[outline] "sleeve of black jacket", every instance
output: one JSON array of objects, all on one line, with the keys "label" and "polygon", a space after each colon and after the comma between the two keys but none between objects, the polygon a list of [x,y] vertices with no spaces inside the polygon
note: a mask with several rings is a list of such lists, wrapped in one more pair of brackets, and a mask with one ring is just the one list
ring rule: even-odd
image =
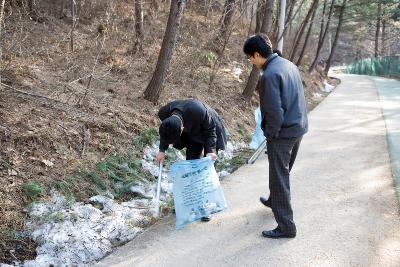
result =
[{"label": "sleeve of black jacket", "polygon": [[212,118],[211,114],[205,109],[206,111],[203,119],[201,123],[202,133],[202,134],[205,139],[205,151],[206,153],[210,153],[215,152],[216,148],[217,135],[216,134],[216,125]]},{"label": "sleeve of black jacket", "polygon": [[280,76],[276,73],[271,73],[271,74],[263,76],[261,81],[263,93],[264,96],[261,105],[263,114],[262,114],[264,130],[265,135],[267,139],[271,139],[279,137],[279,132],[282,126],[284,119],[284,111],[282,107],[281,94],[281,87],[282,81]]},{"label": "sleeve of black jacket", "polygon": [[[172,112],[170,107],[170,103],[166,105],[162,107],[161,107],[158,113],[158,116],[160,119],[162,121],[169,117],[171,113]],[[169,145],[166,141],[161,138],[161,135],[160,137],[160,141],[159,150],[160,152],[164,152],[168,149]]]}]

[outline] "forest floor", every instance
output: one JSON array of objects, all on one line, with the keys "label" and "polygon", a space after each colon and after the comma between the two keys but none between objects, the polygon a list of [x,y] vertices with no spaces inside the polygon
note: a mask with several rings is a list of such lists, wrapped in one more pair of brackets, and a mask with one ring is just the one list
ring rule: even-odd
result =
[{"label": "forest floor", "polygon": [[[66,16],[59,18],[47,12],[41,12],[35,20],[26,15],[16,12],[6,18],[5,27],[6,31],[1,68],[0,113],[0,236],[0,262],[30,259],[35,256],[35,245],[24,232],[26,218],[25,207],[34,201],[48,198],[50,189],[54,188],[73,197],[78,201],[85,201],[96,192],[95,179],[86,173],[96,168],[96,164],[111,156],[122,155],[139,140],[145,143],[149,129],[156,129],[159,123],[156,114],[161,105],[174,99],[195,98],[208,103],[222,116],[234,141],[247,141],[254,128],[254,109],[259,105],[256,96],[248,103],[240,96],[251,68],[242,52],[242,46],[249,28],[241,20],[237,21],[213,82],[210,86],[209,79],[215,59],[215,54],[210,48],[210,40],[214,40],[218,28],[219,12],[212,13],[206,18],[196,5],[186,8],[178,41],[164,90],[157,106],[143,99],[142,94],[152,75],[159,52],[168,14],[168,8],[163,7],[156,17],[146,16],[146,35],[142,52],[132,53],[134,38],[134,22],[131,15],[132,5],[122,2],[108,5],[107,10],[94,10],[91,17],[82,17],[75,30],[75,52],[69,51],[70,19]],[[302,71],[309,111],[328,94],[324,90],[324,82],[328,78],[318,69],[311,75]],[[97,15],[106,12],[116,15],[107,18]],[[328,80],[331,85],[337,80]]]}]

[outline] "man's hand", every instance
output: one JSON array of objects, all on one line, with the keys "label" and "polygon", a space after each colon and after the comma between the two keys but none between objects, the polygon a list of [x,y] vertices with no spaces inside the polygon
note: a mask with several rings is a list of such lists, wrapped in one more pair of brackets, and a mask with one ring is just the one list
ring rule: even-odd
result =
[{"label": "man's hand", "polygon": [[217,158],[217,154],[212,152],[213,153],[207,153],[206,156],[210,157],[214,162]]},{"label": "man's hand", "polygon": [[158,152],[158,154],[156,156],[156,160],[158,163],[162,163],[164,161],[165,157],[165,152]]}]

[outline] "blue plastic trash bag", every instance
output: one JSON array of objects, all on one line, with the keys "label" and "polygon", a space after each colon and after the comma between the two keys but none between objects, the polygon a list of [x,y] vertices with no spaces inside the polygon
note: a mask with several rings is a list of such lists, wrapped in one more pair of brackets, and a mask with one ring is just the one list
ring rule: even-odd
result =
[{"label": "blue plastic trash bag", "polygon": [[169,171],[169,176],[173,181],[173,190],[176,219],[176,228],[181,229],[187,224],[200,219],[205,216],[221,211],[227,208],[226,201],[222,190],[220,186],[219,180],[214,166],[214,162],[208,157],[194,160],[178,161],[173,164]]},{"label": "blue plastic trash bag", "polygon": [[254,114],[255,116],[256,126],[254,134],[253,134],[251,142],[249,146],[252,149],[257,149],[265,139],[265,137],[262,129],[261,128],[261,124],[262,118],[260,108],[259,106],[255,111]]}]

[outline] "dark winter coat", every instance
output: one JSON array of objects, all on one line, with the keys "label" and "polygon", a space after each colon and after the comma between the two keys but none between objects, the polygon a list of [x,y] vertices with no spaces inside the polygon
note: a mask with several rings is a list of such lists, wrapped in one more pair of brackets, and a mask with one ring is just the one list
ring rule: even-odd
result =
[{"label": "dark winter coat", "polygon": [[273,53],[267,60],[263,67],[263,73],[261,77],[260,100],[260,105],[262,117],[262,127],[264,131],[264,135],[269,139],[278,138],[288,138],[302,136],[308,131],[307,109],[301,77],[298,68],[291,62]]},{"label": "dark winter coat", "polygon": [[[184,130],[191,141],[204,144],[205,153],[209,153],[216,149],[219,150],[224,150],[227,142],[227,134],[222,120],[217,113],[217,112],[207,105],[197,100],[187,99],[189,100],[179,100],[173,101],[160,108],[158,115],[162,122],[163,121],[177,111],[182,118],[183,122]],[[170,145],[161,139],[159,147],[160,151],[165,151],[168,147]],[[180,149],[183,147],[176,147]]]}]

